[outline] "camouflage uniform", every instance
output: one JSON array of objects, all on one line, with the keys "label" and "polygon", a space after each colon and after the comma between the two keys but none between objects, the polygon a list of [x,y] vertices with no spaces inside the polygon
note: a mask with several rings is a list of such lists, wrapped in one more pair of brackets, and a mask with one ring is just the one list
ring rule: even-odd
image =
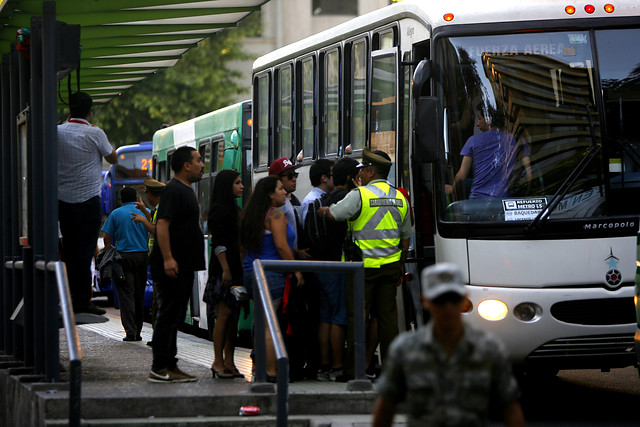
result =
[{"label": "camouflage uniform", "polygon": [[487,426],[490,398],[504,405],[516,400],[519,396],[518,386],[511,372],[504,347],[498,340],[482,331],[473,328],[465,324],[464,333],[455,351],[449,359],[441,345],[434,340],[432,326],[429,324],[418,331],[404,333],[395,339],[390,348],[381,379],[377,384],[377,390],[380,396],[395,404],[406,400],[409,426]]}]

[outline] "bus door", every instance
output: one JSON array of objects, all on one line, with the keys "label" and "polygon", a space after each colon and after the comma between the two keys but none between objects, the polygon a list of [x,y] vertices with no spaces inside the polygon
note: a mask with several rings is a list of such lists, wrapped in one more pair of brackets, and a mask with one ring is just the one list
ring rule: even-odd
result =
[{"label": "bus door", "polygon": [[[400,79],[397,43],[394,30],[390,29],[374,37],[371,58],[369,98],[370,102],[369,123],[369,142],[371,151],[380,150],[388,154],[392,162],[392,166],[388,176],[388,181],[397,188],[410,182],[401,170],[398,166],[402,156],[397,147],[404,148],[398,139],[400,133],[398,128],[400,115],[399,106],[399,98]],[[407,330],[422,324],[422,311],[420,307],[420,289],[418,277],[418,267],[415,256],[410,256],[405,266],[406,276],[402,286],[402,292],[398,292],[397,298],[399,330]],[[415,241],[412,237],[410,244],[410,253],[415,253]],[[406,215],[412,215],[410,211]]]}]

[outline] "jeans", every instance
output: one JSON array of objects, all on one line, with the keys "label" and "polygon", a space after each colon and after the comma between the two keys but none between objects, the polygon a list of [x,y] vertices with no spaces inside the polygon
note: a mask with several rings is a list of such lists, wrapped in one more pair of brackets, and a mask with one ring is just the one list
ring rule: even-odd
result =
[{"label": "jeans", "polygon": [[166,368],[175,368],[177,361],[177,335],[179,326],[184,320],[186,315],[188,302],[191,296],[194,282],[194,271],[180,271],[177,278],[173,279],[166,276],[153,277],[157,292],[158,302],[157,300],[158,310],[152,339],[153,357],[152,370],[156,372]]},{"label": "jeans", "polygon": [[144,304],[144,296],[147,279],[147,252],[119,252],[123,259],[123,264],[125,276],[125,281],[114,281],[120,304],[121,321],[127,337],[132,338],[139,337],[143,326]]}]

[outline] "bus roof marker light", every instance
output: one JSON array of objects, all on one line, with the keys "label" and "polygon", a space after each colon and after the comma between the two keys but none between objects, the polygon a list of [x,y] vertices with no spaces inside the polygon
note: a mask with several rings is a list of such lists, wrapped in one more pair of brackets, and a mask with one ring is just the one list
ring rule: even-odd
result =
[{"label": "bus roof marker light", "polygon": [[585,12],[588,12],[586,13],[591,14],[595,12],[595,6],[594,6],[590,4],[586,4],[584,8]]},{"label": "bus roof marker light", "polygon": [[452,21],[454,19],[454,15],[451,13],[446,13],[443,17],[444,20],[448,22]]},{"label": "bus roof marker light", "polygon": [[613,4],[605,4],[604,7],[605,12],[608,13],[613,13],[615,9]]},{"label": "bus roof marker light", "polygon": [[574,6],[573,6],[570,5],[565,7],[565,12],[570,15],[572,15],[574,14],[576,10]]}]

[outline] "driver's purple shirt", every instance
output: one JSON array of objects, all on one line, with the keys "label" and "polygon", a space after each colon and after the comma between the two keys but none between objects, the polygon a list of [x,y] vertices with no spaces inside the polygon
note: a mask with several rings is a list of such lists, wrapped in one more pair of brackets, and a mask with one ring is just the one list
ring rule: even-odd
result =
[{"label": "driver's purple shirt", "polygon": [[[509,183],[509,177],[518,156],[519,147],[513,136],[508,133],[493,129],[487,131],[469,138],[462,149],[460,154],[472,158],[473,181],[470,195],[470,199],[485,198],[497,198],[506,196]],[[523,143],[522,152],[523,157],[529,156],[530,152],[527,145]]]}]

